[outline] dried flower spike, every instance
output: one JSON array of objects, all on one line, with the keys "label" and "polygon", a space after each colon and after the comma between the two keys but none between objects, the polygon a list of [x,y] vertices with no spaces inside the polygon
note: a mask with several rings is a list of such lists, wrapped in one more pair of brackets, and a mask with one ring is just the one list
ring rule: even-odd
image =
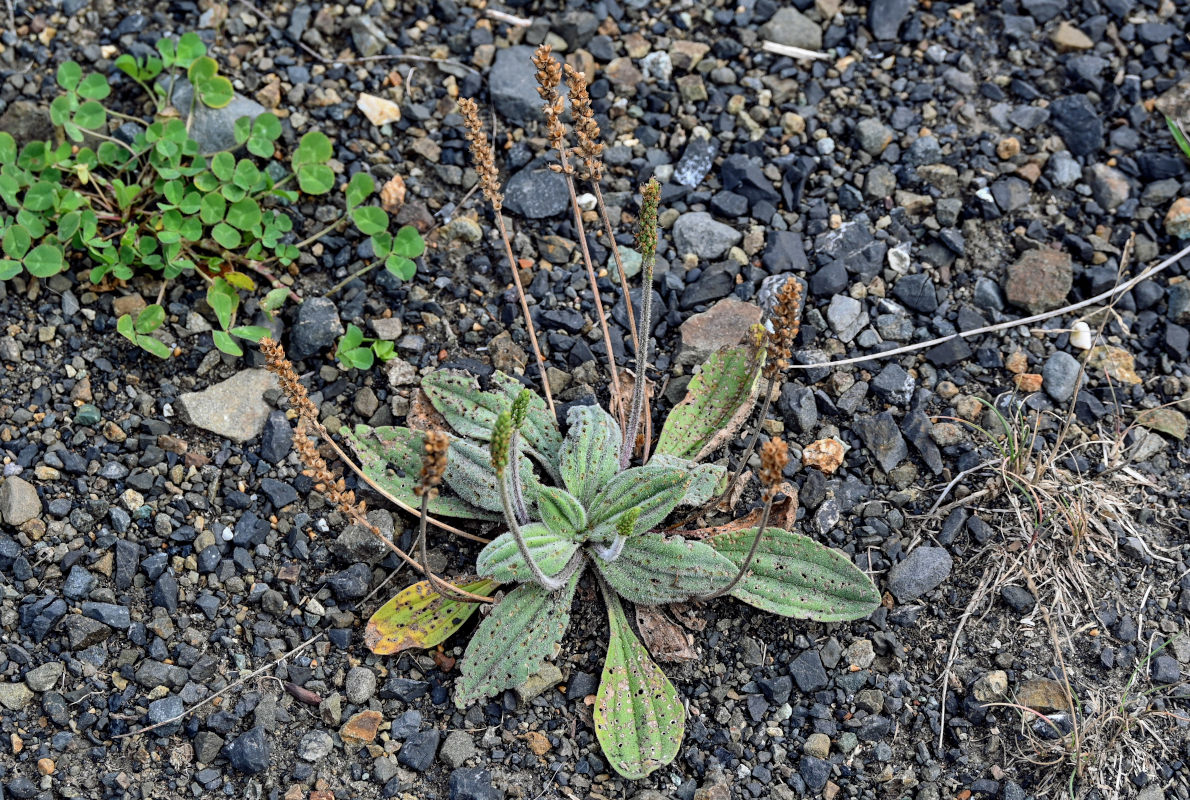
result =
[{"label": "dried flower spike", "polygon": [[470,143],[470,148],[482,191],[498,215],[503,202],[493,151],[479,117],[477,105],[472,98],[460,98],[458,104],[467,132],[466,137]]},{"label": "dried flower spike", "polygon": [[[546,120],[548,135],[552,146],[564,155],[566,151],[566,131],[561,119],[564,108],[564,101],[558,90],[562,80],[562,68],[553,55],[549,45],[543,44],[537,48],[532,60],[537,69],[536,78],[539,86],[537,91],[543,100],[543,114]],[[573,169],[564,157],[559,170],[568,173]]]},{"label": "dried flower spike", "polygon": [[764,377],[770,381],[788,368],[793,345],[800,328],[801,293],[802,289],[800,282],[791,276],[784,284],[778,294],[771,321],[772,331],[767,336],[768,360],[764,369]]},{"label": "dried flower spike", "polygon": [[437,488],[442,482],[446,470],[449,445],[449,437],[444,432],[431,430],[426,432],[420,484],[413,490],[418,497],[427,492],[432,499],[437,493]]},{"label": "dried flower spike", "polygon": [[568,88],[574,129],[578,143],[574,150],[575,155],[582,160],[585,172],[580,176],[595,183],[601,182],[603,171],[601,133],[595,118],[584,74],[567,63],[564,67]]},{"label": "dried flower spike", "polygon": [[777,485],[781,482],[784,468],[788,463],[788,449],[786,443],[781,438],[774,438],[763,444],[760,451],[761,465],[759,476],[761,481],[766,487],[766,493],[774,492]]}]

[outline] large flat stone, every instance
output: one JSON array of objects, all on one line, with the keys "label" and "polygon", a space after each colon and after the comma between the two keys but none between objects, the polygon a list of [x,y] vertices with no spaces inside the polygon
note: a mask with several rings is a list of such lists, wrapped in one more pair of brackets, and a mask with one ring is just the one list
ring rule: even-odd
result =
[{"label": "large flat stone", "polygon": [[236,442],[248,441],[259,436],[271,409],[263,398],[264,391],[277,386],[277,378],[263,369],[248,369],[203,391],[183,394],[177,401],[177,406],[182,419],[190,424]]},{"label": "large flat stone", "polygon": [[735,345],[742,342],[752,326],[761,321],[762,313],[759,307],[732,297],[727,297],[718,301],[707,311],[692,316],[680,326],[681,341],[675,363],[680,366],[701,364],[718,349]]}]

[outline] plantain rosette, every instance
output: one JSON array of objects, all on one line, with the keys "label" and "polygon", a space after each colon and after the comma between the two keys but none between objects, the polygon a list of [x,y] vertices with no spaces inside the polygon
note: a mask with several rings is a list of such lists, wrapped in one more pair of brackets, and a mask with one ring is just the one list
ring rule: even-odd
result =
[{"label": "plantain rosette", "polygon": [[[625,778],[641,778],[675,759],[684,734],[685,714],[682,698],[633,631],[621,603],[654,606],[697,600],[731,583],[759,533],[754,529],[700,539],[664,534],[658,529],[678,506],[701,506],[724,488],[725,466],[697,463],[735,436],[755,401],[760,355],[747,346],[716,352],[689,385],[687,398],[672,411],[659,437],[657,452],[648,464],[620,469],[621,430],[613,417],[597,405],[571,408],[565,438],[540,398],[533,396],[520,433],[524,445],[515,462],[531,521],[519,527],[530,556],[547,576],[565,581],[552,593],[536,583],[511,531],[499,535],[478,554],[476,573],[462,588],[489,597],[505,586],[507,591],[480,621],[466,649],[453,697],[459,709],[521,685],[553,657],[569,625],[571,604],[583,573],[593,571],[608,612],[608,649],[593,714],[597,737],[614,770]],[[872,581],[843,554],[798,534],[774,527],[765,529],[748,572],[729,594],[762,610],[796,619],[835,621],[863,618],[878,606],[880,597]],[[496,372],[489,392],[480,389],[473,378],[440,372],[426,376],[421,387],[452,429],[445,492],[429,504],[432,514],[482,520],[499,519],[502,500],[486,446],[497,418],[523,390],[515,379]],[[466,623],[479,606],[440,597],[423,581],[402,591],[373,616],[365,633],[368,646],[377,654],[438,645]],[[423,442],[419,430],[358,427],[349,435],[368,476],[399,498],[413,504]]]}]

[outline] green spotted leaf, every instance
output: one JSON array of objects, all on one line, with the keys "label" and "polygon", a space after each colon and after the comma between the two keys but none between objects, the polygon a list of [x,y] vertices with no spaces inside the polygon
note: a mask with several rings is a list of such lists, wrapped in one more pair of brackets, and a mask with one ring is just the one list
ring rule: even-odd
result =
[{"label": "green spotted leaf", "polygon": [[[503,508],[496,474],[492,466],[489,447],[456,437],[451,437],[446,471],[443,480],[458,496],[473,506],[491,512],[502,514]],[[534,505],[541,487],[527,458],[522,455],[520,461],[521,479],[526,503],[531,509]]]},{"label": "green spotted leaf", "polygon": [[631,468],[615,475],[598,493],[593,501],[587,506],[589,538],[596,541],[611,540],[616,534],[616,524],[622,514],[636,507],[640,513],[634,528],[634,534],[644,533],[659,525],[673,511],[685,494],[690,478],[686,470],[650,465]]},{"label": "green spotted leaf", "polygon": [[[443,415],[449,425],[462,436],[485,442],[490,440],[491,430],[499,413],[510,409],[511,404],[524,387],[518,381],[498,371],[492,376],[493,391],[481,391],[475,378],[464,374],[436,370],[423,378],[422,387],[436,410]],[[521,433],[523,440],[548,464],[555,464],[562,439],[555,420],[551,416],[544,401],[534,393]]]},{"label": "green spotted leaf", "polygon": [[701,506],[725,488],[727,470],[726,466],[713,464],[697,464],[692,461],[660,452],[650,459],[650,465],[683,469],[692,477],[685,493],[678,506]]},{"label": "green spotted leaf", "polygon": [[656,453],[672,455],[698,462],[732,439],[747,419],[755,402],[758,391],[757,375],[763,356],[755,349],[746,345],[733,348],[724,348],[712,355],[688,385],[686,397],[668,414],[656,447]]},{"label": "green spotted leaf", "polygon": [[[881,602],[880,593],[870,578],[853,564],[848,556],[802,535],[771,527],[766,530],[747,574],[730,593],[742,601],[766,611],[791,618],[830,622],[861,619],[873,612]],[[757,532],[753,529],[717,535],[707,540],[708,544],[738,567],[742,564]]]},{"label": "green spotted leaf", "polygon": [[577,572],[563,588],[555,592],[549,592],[535,584],[522,584],[502,599],[481,622],[469,642],[461,667],[454,698],[456,707],[463,709],[471,703],[523,685],[531,675],[539,671],[561,640],[569,624],[571,607],[579,576]]},{"label": "green spotted leaf", "polygon": [[[354,431],[346,427],[340,431],[347,439],[358,458],[364,473],[391,495],[411,506],[420,506],[421,499],[412,491],[420,482],[420,473],[424,448],[424,432],[396,426],[370,427],[358,424]],[[488,520],[502,519],[502,515],[478,508],[456,496],[441,493],[429,501],[429,512],[436,516]]]},{"label": "green spotted leaf", "polygon": [[537,496],[538,513],[547,528],[557,535],[572,538],[582,533],[587,528],[587,519],[584,509],[577,499],[567,492],[555,487],[541,487]]},{"label": "green spotted leaf", "polygon": [[610,630],[608,648],[593,712],[594,724],[598,740],[608,762],[619,775],[628,779],[639,779],[672,762],[679,752],[685,729],[685,710],[678,692],[633,633],[619,600],[614,594],[605,590],[603,594],[608,612]]},{"label": "green spotted leaf", "polygon": [[616,420],[598,405],[574,406],[567,414],[569,428],[559,452],[559,466],[563,482],[569,492],[585,505],[589,505],[599,490],[614,477],[619,468],[619,451],[622,440],[622,433]]},{"label": "green spotted leaf", "polygon": [[632,603],[649,606],[686,601],[709,593],[727,584],[736,575],[737,567],[705,542],[653,533],[628,538],[618,558],[610,563],[598,557],[593,559],[601,574],[620,596]]},{"label": "green spotted leaf", "polygon": [[[393,597],[372,615],[364,631],[364,643],[374,653],[381,655],[392,655],[408,649],[426,649],[440,644],[456,631],[480,608],[481,604],[444,598],[433,589],[428,581],[421,581],[406,588]],[[492,579],[480,579],[462,583],[452,580],[460,588],[473,594],[490,597],[500,585]]]},{"label": "green spotted leaf", "polygon": [[[485,546],[477,558],[476,569],[479,575],[492,578],[502,583],[518,583],[531,581],[532,575],[529,566],[524,560],[514,537],[507,531]],[[555,534],[541,523],[532,523],[522,528],[522,534],[529,550],[535,561],[546,575],[551,577],[563,570],[578,547],[578,543],[572,538]]]}]

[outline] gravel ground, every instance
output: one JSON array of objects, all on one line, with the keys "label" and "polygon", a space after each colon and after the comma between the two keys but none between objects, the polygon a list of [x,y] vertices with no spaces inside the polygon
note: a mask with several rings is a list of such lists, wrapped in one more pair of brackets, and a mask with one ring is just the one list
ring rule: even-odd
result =
[{"label": "gravel ground", "polygon": [[[0,637],[0,798],[536,798],[994,797],[1188,797],[1184,669],[1190,661],[1187,416],[1190,411],[1190,257],[1083,318],[1102,337],[1084,376],[1076,313],[883,359],[882,351],[1065,306],[1112,288],[1133,234],[1128,276],[1178,250],[1190,229],[1190,174],[1153,104],[1190,124],[1190,9],[1174,0],[1029,0],[966,4],[906,0],[686,2],[507,3],[527,27],[487,17],[480,2],[231,5],[218,31],[219,6],[15,1],[16,29],[0,34],[0,127],[21,139],[48,135],[54,64],[72,58],[112,76],[115,52],[145,53],[160,36],[199,29],[244,99],[283,118],[283,151],[311,128],[334,137],[342,179],[361,169],[407,189],[397,220],[426,230],[431,247],[410,284],[373,272],[325,301],[314,299],[366,262],[368,246],[351,232],[325,235],[286,278],[308,299],[278,325],[329,425],[401,422],[420,372],[445,366],[523,371],[528,344],[506,268],[476,194],[454,98],[474,95],[494,109],[511,221],[560,399],[587,400],[599,383],[602,344],[561,181],[549,171],[527,54],[543,41],[595,78],[590,90],[608,141],[606,198],[627,246],[638,184],[653,175],[664,184],[656,327],[659,408],[680,400],[692,368],[791,273],[807,279],[809,296],[793,374],[765,427],[799,446],[836,437],[848,451],[837,473],[790,467],[800,492],[799,529],[848,553],[877,579],[886,603],[867,620],[845,625],[791,624],[722,600],[682,613],[700,659],[667,669],[689,706],[688,733],[677,761],[635,784],[611,774],[594,739],[588,698],[598,683],[605,619],[588,586],[555,669],[520,691],[458,714],[449,700],[462,636],[437,653],[376,658],[362,645],[362,623],[412,577],[314,493],[292,450],[285,405],[256,352],[234,360],[212,349],[202,285],[185,279],[167,286],[165,336],[181,353],[164,365],[115,335],[116,316],[157,295],[151,278],[97,292],[83,264],[42,284],[0,283]],[[996,476],[997,450],[964,420],[998,426],[981,399],[1011,415],[1039,413],[1039,450],[1051,446],[1073,408],[1060,459],[1035,486],[1066,499],[1068,510],[1035,529],[1026,504]],[[400,359],[366,373],[341,371],[328,353],[349,321],[396,341]],[[432,555],[447,573],[465,572],[476,552],[467,542],[440,538]],[[361,92],[399,103],[401,119],[377,128],[355,108]],[[313,233],[339,212],[327,201],[295,207],[295,235]],[[1053,733],[1073,725],[1060,685],[1065,675],[1079,703],[1080,754]],[[821,61],[796,61],[761,50],[765,40],[827,53]],[[374,521],[408,546],[410,519],[375,509]],[[174,716],[220,691],[217,701],[143,736],[116,738]],[[118,82],[114,106],[138,114],[135,88]],[[626,311],[611,314],[623,364]],[[596,263],[607,264],[611,243],[590,237]],[[857,355],[871,358],[842,368],[816,365]],[[598,286],[609,306],[619,294],[606,276]]]}]

